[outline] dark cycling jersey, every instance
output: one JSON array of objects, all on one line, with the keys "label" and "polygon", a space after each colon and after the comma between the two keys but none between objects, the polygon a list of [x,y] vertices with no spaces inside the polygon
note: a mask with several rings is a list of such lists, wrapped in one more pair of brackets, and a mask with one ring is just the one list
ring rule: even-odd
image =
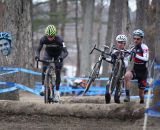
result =
[{"label": "dark cycling jersey", "polygon": [[[45,50],[43,58],[43,60],[51,60],[53,57],[55,61],[56,60],[58,59],[56,58],[60,58],[60,62],[56,63],[55,62],[56,72],[56,90],[59,90],[59,86],[61,81],[60,72],[61,69],[63,64],[63,60],[66,56],[67,58],[68,52],[64,42],[60,36],[56,35],[52,41],[48,40],[47,36],[43,36],[40,40],[40,42],[37,50],[36,51],[36,56],[40,57],[40,53],[43,47],[44,46],[45,46]],[[45,74],[43,73],[46,71],[47,67],[49,64],[50,63],[43,63],[42,78],[42,85],[44,85]]]},{"label": "dark cycling jersey", "polygon": [[48,40],[47,36],[43,36],[40,40],[40,42],[37,50],[36,53],[37,56],[40,56],[40,52],[44,45],[45,45],[45,54],[46,52],[49,56],[54,57],[56,55],[62,56],[60,57],[64,59],[68,54],[66,47],[64,42],[60,36],[56,35],[54,39],[51,41]]}]

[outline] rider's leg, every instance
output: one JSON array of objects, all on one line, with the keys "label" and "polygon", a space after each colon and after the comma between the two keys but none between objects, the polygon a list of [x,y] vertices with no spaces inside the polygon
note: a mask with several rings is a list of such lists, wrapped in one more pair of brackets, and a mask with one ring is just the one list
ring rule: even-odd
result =
[{"label": "rider's leg", "polygon": [[129,102],[130,100],[130,94],[129,90],[130,86],[130,81],[133,77],[133,73],[131,71],[127,71],[124,77],[124,83],[126,96],[124,100],[124,102]]},{"label": "rider's leg", "polygon": [[55,72],[56,70],[55,74],[56,72],[56,90],[54,100],[55,102],[59,102],[60,98],[59,86],[60,86],[61,79],[60,72],[61,72],[60,69],[56,69]]},{"label": "rider's leg", "polygon": [[[42,86],[40,94],[42,96],[44,96],[44,88],[45,90],[44,83],[45,77],[45,73],[47,69],[47,65],[48,67],[49,63],[44,63],[43,61],[42,66]],[[50,60],[52,58],[46,53],[48,52],[45,52],[43,58],[43,60]]]},{"label": "rider's leg", "polygon": [[59,90],[61,81],[61,70],[63,63],[64,62],[59,62],[61,63],[57,63],[55,64],[56,70],[55,68],[56,78],[56,86],[55,99],[53,99],[57,102],[59,102],[60,98],[60,94]]},{"label": "rider's leg", "polygon": [[59,91],[59,87],[61,82],[61,71],[63,64],[63,62],[57,62],[59,63],[55,63],[55,67],[56,79],[56,90]]},{"label": "rider's leg", "polygon": [[139,91],[140,103],[144,103],[144,91],[147,84],[147,77],[148,73],[147,69],[145,69],[140,72],[139,73],[137,72],[138,83]]},{"label": "rider's leg", "polygon": [[140,103],[143,104],[144,102],[144,89],[139,89],[139,91]]},{"label": "rider's leg", "polygon": [[42,85],[40,95],[43,96],[44,96],[44,88],[45,90],[44,86],[45,74],[47,67],[44,63],[43,65],[42,70]]},{"label": "rider's leg", "polygon": [[140,80],[138,84],[139,90],[140,103],[144,103],[144,90],[146,86],[146,80]]},{"label": "rider's leg", "polygon": [[59,88],[61,80],[61,69],[57,69],[55,70],[56,76],[56,91],[59,91]]}]

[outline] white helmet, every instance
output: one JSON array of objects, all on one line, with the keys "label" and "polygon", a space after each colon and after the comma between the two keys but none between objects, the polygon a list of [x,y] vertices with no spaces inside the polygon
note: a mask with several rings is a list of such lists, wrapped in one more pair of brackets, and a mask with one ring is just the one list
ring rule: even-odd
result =
[{"label": "white helmet", "polygon": [[121,34],[116,37],[116,41],[122,41],[127,42],[127,37],[124,35]]}]

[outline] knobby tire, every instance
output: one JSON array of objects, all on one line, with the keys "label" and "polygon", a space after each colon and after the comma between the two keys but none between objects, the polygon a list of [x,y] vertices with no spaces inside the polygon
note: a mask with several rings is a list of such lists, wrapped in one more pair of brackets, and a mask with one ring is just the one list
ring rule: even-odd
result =
[{"label": "knobby tire", "polygon": [[49,103],[53,102],[51,101],[54,95],[54,89],[53,86],[51,91],[50,89],[50,84],[52,83],[53,85],[53,81],[54,69],[53,67],[49,67],[46,71],[45,80],[45,90],[44,101],[45,103]]},{"label": "knobby tire", "polygon": [[101,65],[102,61],[100,61],[96,63],[92,71],[91,75],[90,75],[88,80],[87,83],[85,91],[82,93],[84,94],[88,91],[91,85],[97,77],[98,77]]},{"label": "knobby tire", "polygon": [[114,68],[112,77],[110,82],[110,86],[111,92],[110,93],[112,94],[118,84],[118,80],[120,79],[121,73],[122,64],[122,60],[118,60],[118,62],[116,62]]}]

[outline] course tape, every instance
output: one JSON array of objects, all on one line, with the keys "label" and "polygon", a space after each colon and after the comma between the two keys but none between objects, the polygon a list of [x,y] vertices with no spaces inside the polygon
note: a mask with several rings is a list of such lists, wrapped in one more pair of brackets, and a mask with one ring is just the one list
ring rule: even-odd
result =
[{"label": "course tape", "polygon": [[150,116],[156,117],[160,117],[160,112],[155,110],[155,108],[159,107],[160,105],[160,101],[159,101],[151,107],[145,110],[145,113]]},{"label": "course tape", "polygon": [[154,64],[154,69],[160,69],[160,64],[156,64],[155,66]]},{"label": "course tape", "polygon": [[[63,77],[63,79],[67,79],[74,80],[78,79],[83,80],[88,80],[88,77],[67,77],[69,76],[65,77],[67,76]],[[97,80],[106,80],[106,81],[110,79],[107,77],[101,77],[99,78],[94,79]]]},{"label": "course tape", "polygon": [[[41,75],[41,73],[40,72],[35,72],[36,71],[28,70],[28,69],[24,69],[24,68],[13,68],[13,67],[0,67],[0,71],[7,71],[6,73],[2,73],[2,74],[0,74],[0,75],[8,74],[10,72],[10,73],[15,73],[15,72],[25,72],[25,73],[33,74],[33,75]],[[8,72],[8,71],[10,71]]]},{"label": "course tape", "polygon": [[[160,117],[160,112],[158,111],[156,111],[157,106],[159,109],[160,107],[160,101],[158,101],[158,102],[154,104],[154,105],[149,108],[146,109],[145,112],[147,115],[155,117]],[[156,87],[160,87],[160,80],[155,80],[154,82],[153,89]],[[152,99],[154,96],[155,95],[152,95]]]},{"label": "course tape", "polygon": [[0,75],[2,75],[14,73],[18,72],[18,70],[12,70],[4,73],[0,73]]},{"label": "course tape", "polygon": [[0,93],[13,91],[17,89],[19,89],[30,92],[34,94],[39,95],[39,90],[38,92],[35,88],[35,90],[21,84],[19,84],[12,82],[2,82],[1,80],[0,84],[7,85],[11,87],[9,88],[0,89]]},{"label": "course tape", "polygon": [[[41,73],[39,72],[35,72],[35,71],[22,68],[18,68],[8,67],[0,67],[0,71],[8,71],[4,73],[1,73],[0,75],[2,75],[9,74],[18,72],[22,72],[35,75],[39,75],[40,77]],[[88,77],[70,77],[66,76],[68,77],[63,77],[63,79],[68,79],[72,80],[79,79],[84,80],[88,80]],[[96,78],[96,80],[109,80],[109,78],[107,77],[99,77],[101,78]]]},{"label": "course tape", "polygon": [[[32,89],[28,87],[21,84],[19,84],[12,82],[0,82],[0,84],[3,84],[11,87],[9,88],[0,89],[0,93],[8,92],[13,91],[17,89],[22,89],[22,90],[30,92],[34,94],[39,95],[41,85],[39,84],[37,88],[36,89]],[[18,72],[23,72],[35,75],[39,75],[40,77],[41,73],[39,72],[37,72],[30,70],[22,68],[4,67],[0,67],[0,75],[10,74]],[[105,87],[99,87],[91,86],[89,90],[86,94],[86,95],[90,95],[105,94]],[[84,88],[74,88],[70,86],[61,86],[60,89],[61,92],[71,92],[80,93],[84,91]],[[157,102],[155,105],[145,110],[145,114],[146,113],[151,116],[160,117],[160,112],[154,111],[153,108],[159,106],[160,106],[160,102]],[[74,80],[79,79],[84,80],[88,80],[88,78],[84,77],[65,77],[62,79],[67,79]],[[160,80],[155,80],[153,84],[154,84],[152,88],[146,88],[146,90],[150,89],[154,89],[155,86],[160,86]],[[109,78],[107,77],[102,77],[100,78],[95,79],[97,80],[109,80]],[[156,65],[155,64],[154,69],[160,69],[160,65]],[[153,94],[151,95],[145,95],[145,98],[147,98],[147,96],[150,96],[150,98],[153,98],[154,95]],[[132,99],[136,99],[140,97],[138,96],[131,96]],[[122,94],[123,96],[123,92],[124,92],[123,90]]]}]

